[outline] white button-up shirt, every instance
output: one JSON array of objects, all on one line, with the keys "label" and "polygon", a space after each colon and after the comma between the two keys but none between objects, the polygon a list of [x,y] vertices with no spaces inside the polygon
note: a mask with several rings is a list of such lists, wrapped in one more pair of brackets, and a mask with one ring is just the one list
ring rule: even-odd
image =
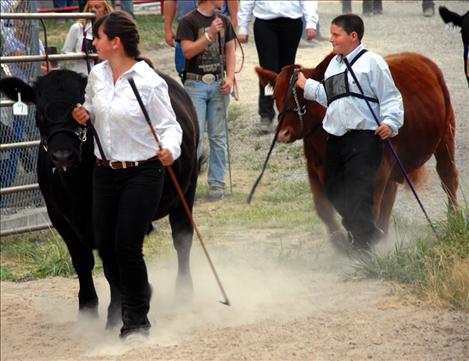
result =
[{"label": "white button-up shirt", "polygon": [[[392,78],[388,65],[382,57],[368,50],[351,66],[366,96],[378,99],[379,103],[369,102],[380,123],[389,125],[392,130],[392,136],[397,135],[399,128],[403,125],[404,115],[402,97]],[[351,130],[359,129],[370,130],[375,130],[377,125],[364,99],[352,96],[347,96],[334,100],[328,107],[323,122],[323,127],[329,134],[341,136]],[[327,103],[327,97],[323,84],[313,79],[308,79],[305,84],[304,95],[305,99],[314,100],[326,107]],[[324,79],[343,72],[347,69],[342,57],[338,54],[331,61],[325,72]],[[358,87],[348,71],[348,79],[350,91],[360,93]],[[350,62],[362,50],[364,46],[360,45],[345,57]]]},{"label": "white button-up shirt", "polygon": [[[119,77],[115,84],[113,82],[112,71],[108,61],[103,61],[92,68],[86,89],[84,107],[88,110],[91,120],[97,132],[107,160],[116,161],[140,161],[148,159],[156,155],[159,150],[132,89],[127,79],[133,77],[151,121],[163,147],[171,150],[174,160],[180,156],[180,147],[182,139],[182,129],[177,121],[170,102],[167,83],[144,61],[140,61]],[[95,154],[98,158],[102,158],[95,141]]]},{"label": "white button-up shirt", "polygon": [[257,18],[265,20],[269,20],[282,17],[294,19],[305,17],[306,29],[316,29],[318,21],[318,6],[316,0],[293,0],[283,1],[277,0],[273,1],[251,0],[241,0],[239,5],[238,16],[239,31],[238,32],[239,35],[244,35],[248,34],[248,27],[253,15]]},{"label": "white button-up shirt", "polygon": [[[92,27],[91,22],[87,22],[84,29],[82,23],[76,22],[71,26],[66,38],[61,52],[66,54],[73,53],[82,52],[82,47],[84,39],[85,38],[92,41],[93,40]],[[88,76],[88,70],[86,60],[73,60],[66,62],[71,65],[69,66],[71,70]],[[94,66],[94,60],[90,60],[90,67]]]}]

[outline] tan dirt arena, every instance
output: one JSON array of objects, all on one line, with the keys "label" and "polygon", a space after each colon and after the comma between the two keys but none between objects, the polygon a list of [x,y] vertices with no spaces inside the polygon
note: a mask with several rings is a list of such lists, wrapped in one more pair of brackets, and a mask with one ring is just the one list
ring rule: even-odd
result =
[{"label": "tan dirt arena", "polygon": [[[216,231],[232,240],[230,248],[208,246],[233,306],[226,307],[217,302],[221,297],[195,237],[192,262],[195,291],[194,302],[188,306],[174,305],[175,254],[149,262],[149,275],[155,290],[149,316],[153,326],[149,340],[139,346],[123,344],[114,333],[104,331],[108,292],[107,284],[103,276],[97,277],[97,289],[100,299],[100,320],[77,319],[77,279],[54,278],[20,283],[1,282],[1,361],[72,361],[215,360],[304,360],[333,361],[359,360],[460,361],[469,360],[469,323],[467,314],[434,308],[396,291],[395,286],[387,282],[345,280],[346,260],[333,256],[328,243],[312,252],[308,265],[275,262],[270,256],[265,257],[264,245],[272,241],[272,235],[264,230],[248,233],[242,230],[223,229]],[[382,55],[404,51],[416,51],[434,60],[442,69],[449,88],[457,122],[457,160],[462,192],[469,198],[469,90],[463,73],[461,36],[459,30],[449,33],[438,15],[428,19],[422,16],[421,1],[384,1],[384,15],[365,18],[364,46]],[[243,112],[239,120],[246,123],[255,132],[257,120],[257,77],[252,69],[258,62],[252,35],[247,46],[244,71],[238,75]],[[446,201],[431,160],[428,167],[430,178],[422,190],[423,202],[432,218],[444,218]],[[314,42],[311,46],[299,47],[296,63],[314,67],[332,49],[328,41]],[[416,218],[423,224],[425,220],[411,194],[400,191],[394,211],[401,218]],[[340,2],[320,1],[319,11],[322,36],[328,37],[330,20],[341,12]],[[175,76],[171,49],[162,47],[149,53],[159,69]],[[461,14],[469,10],[469,1],[436,1],[436,7],[444,5]],[[291,230],[285,230],[283,237],[294,248],[296,240],[314,237],[310,234],[296,234]],[[353,2],[353,9],[361,13],[361,2]],[[244,145],[231,144],[249,150],[249,138]]]}]

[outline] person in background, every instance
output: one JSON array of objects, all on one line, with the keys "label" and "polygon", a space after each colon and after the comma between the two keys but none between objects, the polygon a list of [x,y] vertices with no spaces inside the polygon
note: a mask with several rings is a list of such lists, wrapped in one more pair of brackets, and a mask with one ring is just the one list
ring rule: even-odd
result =
[{"label": "person in background", "polygon": [[[367,16],[378,15],[382,14],[383,10],[382,4],[382,0],[363,0],[362,3],[362,11],[363,15]],[[342,13],[346,14],[347,13],[352,13],[352,0],[341,0],[342,4]]]},{"label": "person in background", "polygon": [[73,6],[75,1],[73,0],[54,0],[53,2],[54,8],[61,8]]},{"label": "person in background", "polygon": [[[198,0],[166,0],[164,3],[164,24],[165,40],[168,45],[175,48],[175,69],[182,80],[183,76],[185,60],[180,43],[175,42],[175,35],[173,31],[173,25],[174,19],[176,16],[178,23],[182,17],[197,8]],[[222,9],[219,11],[224,15],[230,17],[233,28],[237,29],[237,17],[239,1],[237,0],[225,0]]]},{"label": "person in background", "polygon": [[[71,26],[68,33],[61,52],[65,54],[70,53],[84,52],[86,51],[91,52],[92,50],[93,33],[92,28],[92,21],[85,19],[80,19]],[[85,5],[84,12],[92,12],[96,14],[96,20],[108,14],[114,10],[109,0],[89,0]],[[80,73],[84,75],[88,75],[88,68],[86,60],[78,60],[74,61],[70,61],[70,70]]]},{"label": "person in background", "polygon": [[229,101],[229,95],[233,87],[235,67],[235,34],[229,19],[215,10],[223,8],[224,0],[199,0],[199,6],[182,18],[177,29],[176,41],[180,43],[184,55],[186,59],[184,73],[185,78],[184,86],[191,98],[197,111],[200,133],[197,155],[199,159],[202,151],[205,129],[207,127],[210,150],[208,165],[208,200],[213,201],[223,199],[225,184],[224,179],[226,164],[227,142],[226,111]]},{"label": "person in background", "polygon": [[423,16],[426,17],[430,17],[434,16],[434,1],[432,0],[422,0],[422,6]]},{"label": "person in background", "polygon": [[[278,73],[285,66],[295,63],[296,54],[303,31],[302,17],[305,16],[307,41],[315,39],[318,20],[318,6],[317,1],[296,0],[282,1],[241,0],[238,15],[238,21],[239,27],[238,38],[241,43],[248,41],[248,27],[253,16],[255,17],[254,28],[254,35],[260,66],[264,68]],[[271,133],[275,114],[272,93],[265,93],[264,87],[259,83],[259,93],[258,112],[260,116],[260,130],[264,133]]]},{"label": "person in background", "polygon": [[[93,43],[102,62],[94,66],[89,76],[83,105],[78,104],[71,113],[74,118],[81,126],[92,120],[102,145],[103,153],[95,146],[97,161],[93,174],[93,223],[97,247],[103,262],[104,273],[112,289],[118,290],[122,298],[122,305],[108,310],[107,328],[111,329],[121,321],[120,338],[125,339],[132,335],[148,336],[151,325],[148,316],[152,292],[143,255],[143,241],[158,207],[163,189],[165,166],[170,166],[181,154],[182,130],[176,119],[169,97],[167,84],[146,61],[141,60],[139,48],[139,35],[136,23],[127,12],[115,11],[97,20],[93,28],[94,38]],[[158,148],[129,82],[128,78],[133,78],[142,98],[150,119],[160,139],[163,148]]]},{"label": "person in background", "polygon": [[[298,88],[303,89],[305,99],[316,101],[327,108],[322,127],[328,134],[325,159],[325,186],[327,196],[342,218],[342,223],[348,232],[350,242],[353,247],[368,250],[374,242],[382,236],[383,232],[374,223],[373,208],[375,180],[383,157],[383,140],[397,135],[399,129],[403,124],[403,103],[401,94],[395,85],[387,63],[381,56],[365,49],[361,43],[364,32],[363,20],[356,14],[344,14],[332,19],[330,41],[336,55],[330,62],[325,72],[323,83],[307,78],[300,72],[296,84]],[[378,127],[366,102],[346,65],[345,60],[349,62],[380,124]]]},{"label": "person in background", "polygon": [[[1,38],[0,44],[2,56],[45,55],[45,50],[42,41],[31,37],[34,24],[28,19],[14,19],[7,23],[5,19],[1,19]],[[36,139],[34,123],[34,105],[29,104],[28,109],[28,115],[14,115],[11,110],[2,110],[2,116],[0,120],[0,133],[2,143],[27,141]],[[34,170],[36,153],[32,148],[19,148],[3,152],[0,161],[0,188],[9,187],[13,185],[17,178],[20,161],[25,171],[30,172]],[[43,61],[38,69],[36,63],[21,62],[17,63],[2,63],[0,71],[2,78],[8,76],[16,77],[29,84],[38,74],[44,75],[52,67]],[[26,13],[31,11],[30,4],[27,0],[18,0],[14,1],[1,1],[1,11],[7,13]],[[3,205],[2,199],[0,200],[0,209]]]}]

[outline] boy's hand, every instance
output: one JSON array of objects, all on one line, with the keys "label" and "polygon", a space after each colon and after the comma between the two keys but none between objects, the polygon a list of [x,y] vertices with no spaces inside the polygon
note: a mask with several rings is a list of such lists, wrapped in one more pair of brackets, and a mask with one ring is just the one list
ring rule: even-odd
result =
[{"label": "boy's hand", "polygon": [[72,117],[81,125],[85,125],[90,118],[88,111],[80,104],[77,104],[75,108],[73,109],[72,113]]},{"label": "boy's hand", "polygon": [[220,85],[220,93],[224,95],[227,95],[231,93],[233,87],[233,83],[234,83],[233,79],[227,77],[225,78],[224,78]]},{"label": "boy's hand", "polygon": [[303,74],[304,73],[298,72],[298,75],[296,83],[296,87],[302,89],[304,89],[306,81],[307,80]]},{"label": "boy's hand", "polygon": [[375,130],[375,134],[379,136],[382,140],[388,139],[392,134],[392,129],[389,125],[385,124],[382,124]]},{"label": "boy's hand", "polygon": [[209,30],[208,29],[208,34],[212,40],[213,41],[216,39],[217,33],[224,29],[224,25],[222,20],[218,17],[216,17],[212,22],[212,23]]}]

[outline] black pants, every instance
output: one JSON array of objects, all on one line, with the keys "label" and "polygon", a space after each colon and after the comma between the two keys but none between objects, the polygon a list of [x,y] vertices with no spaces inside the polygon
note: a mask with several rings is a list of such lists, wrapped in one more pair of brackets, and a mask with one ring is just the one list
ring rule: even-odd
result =
[{"label": "black pants", "polygon": [[356,130],[347,133],[340,137],[329,135],[326,147],[325,182],[328,199],[332,202],[336,209],[342,217],[342,222],[344,226],[353,236],[355,242],[365,245],[373,240],[379,233],[374,223],[373,213],[374,193],[374,186],[378,169],[383,158],[383,144],[379,137],[374,135],[374,131]]},{"label": "black pants", "polygon": [[[381,13],[383,9],[382,6],[382,0],[364,0],[362,3],[362,10],[363,14],[368,13]],[[342,13],[351,13],[352,11],[352,4],[351,0],[342,0]]]},{"label": "black pants", "polygon": [[[256,18],[254,25],[254,32],[255,40],[260,66],[264,68],[278,73],[284,66],[294,64],[297,50],[303,30],[303,26],[302,19],[278,18],[270,20],[264,20]],[[264,95],[264,88],[259,82],[259,89],[260,93],[259,97],[258,112],[261,117],[265,117],[272,120],[276,114],[273,105],[273,97]]]},{"label": "black pants", "polygon": [[434,1],[432,0],[422,0],[422,7],[423,11],[427,10],[428,9],[434,9]]},{"label": "black pants", "polygon": [[[119,292],[122,297],[122,316],[123,326],[120,333],[124,333],[134,329],[147,329],[151,326],[147,316],[149,310],[150,290],[145,262],[143,256],[143,242],[157,209],[162,194],[164,177],[164,169],[159,159],[133,168],[114,170],[108,167],[95,166],[93,184],[93,217],[97,247],[103,262],[104,273],[111,287],[111,292]],[[121,309],[115,305],[114,309]]]}]

